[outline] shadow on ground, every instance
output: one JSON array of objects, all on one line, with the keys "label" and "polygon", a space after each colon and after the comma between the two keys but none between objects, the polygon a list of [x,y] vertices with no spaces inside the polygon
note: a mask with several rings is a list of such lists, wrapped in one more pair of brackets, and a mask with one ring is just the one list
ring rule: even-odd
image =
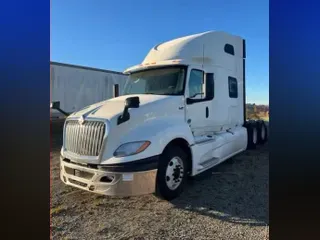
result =
[{"label": "shadow on ground", "polygon": [[198,213],[199,214],[234,223],[255,226],[264,226],[269,224],[268,208],[269,202],[268,190],[269,171],[268,167],[269,161],[267,145],[252,151],[248,151],[237,156],[206,172],[201,174],[193,179],[189,180],[188,185],[183,193],[179,198],[172,201],[172,204],[177,208]]}]

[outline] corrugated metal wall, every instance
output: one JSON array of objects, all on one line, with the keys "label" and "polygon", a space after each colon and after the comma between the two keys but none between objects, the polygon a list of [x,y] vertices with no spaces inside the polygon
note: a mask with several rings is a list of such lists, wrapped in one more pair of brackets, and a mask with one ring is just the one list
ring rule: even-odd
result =
[{"label": "corrugated metal wall", "polygon": [[[65,64],[51,62],[50,66],[51,74],[50,80],[51,94],[51,101],[60,101],[60,108],[65,111],[70,113],[79,110],[84,107],[113,97],[113,84],[119,84],[119,89],[121,94],[127,79],[127,76],[121,73],[110,71],[83,67]],[[52,117],[58,113],[52,110]]]}]

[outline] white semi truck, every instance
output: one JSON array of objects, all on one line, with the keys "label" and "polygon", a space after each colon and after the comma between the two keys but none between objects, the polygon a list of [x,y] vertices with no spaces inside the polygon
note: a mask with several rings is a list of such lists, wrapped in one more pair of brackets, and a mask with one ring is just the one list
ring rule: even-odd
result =
[{"label": "white semi truck", "polygon": [[172,40],[158,45],[152,48],[141,64],[129,68],[125,72],[129,77],[122,95],[87,107],[69,116],[65,121],[63,143],[61,154],[61,180],[66,184],[92,192],[107,195],[127,196],[154,193],[165,199],[170,200],[178,196],[182,191],[188,176],[195,176],[246,150],[255,148],[257,144],[263,144],[267,139],[267,127],[263,121],[246,121],[245,96],[245,61],[246,55],[245,40],[240,37],[218,31],[209,31]]}]

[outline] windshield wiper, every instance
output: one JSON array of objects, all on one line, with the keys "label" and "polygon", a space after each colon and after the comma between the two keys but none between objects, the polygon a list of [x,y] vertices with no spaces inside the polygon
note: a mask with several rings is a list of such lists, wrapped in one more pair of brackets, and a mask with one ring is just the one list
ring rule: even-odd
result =
[{"label": "windshield wiper", "polygon": [[142,93],[144,94],[157,95],[164,95],[162,94],[155,93],[147,92],[146,93]]}]

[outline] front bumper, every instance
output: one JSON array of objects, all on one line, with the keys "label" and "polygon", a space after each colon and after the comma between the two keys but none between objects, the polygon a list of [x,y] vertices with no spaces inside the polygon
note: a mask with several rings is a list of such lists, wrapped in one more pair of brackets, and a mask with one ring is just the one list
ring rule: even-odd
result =
[{"label": "front bumper", "polygon": [[60,177],[63,182],[68,185],[99,194],[114,196],[131,196],[147,194],[155,192],[156,177],[157,171],[155,159],[153,159],[153,168],[150,164],[150,161],[146,164],[139,165],[139,163],[135,164],[133,163],[114,166],[108,166],[93,168],[76,164],[71,162],[67,162],[60,156]]}]

